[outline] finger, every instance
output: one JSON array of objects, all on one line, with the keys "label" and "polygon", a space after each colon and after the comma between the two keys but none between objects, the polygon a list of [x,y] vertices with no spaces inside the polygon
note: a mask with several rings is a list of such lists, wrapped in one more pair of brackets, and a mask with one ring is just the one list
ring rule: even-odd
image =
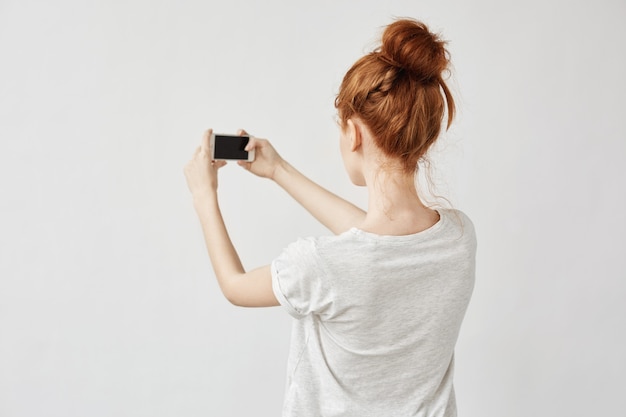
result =
[{"label": "finger", "polygon": [[249,134],[243,129],[239,129],[237,132],[238,135],[241,136],[249,136]]},{"label": "finger", "polygon": [[210,147],[210,141],[212,133],[212,129],[209,129],[204,132],[200,147],[201,146],[207,152],[209,151]]},{"label": "finger", "polygon": [[217,161],[215,161],[213,162],[213,166],[217,169],[221,168],[227,164],[227,161],[221,160]]}]

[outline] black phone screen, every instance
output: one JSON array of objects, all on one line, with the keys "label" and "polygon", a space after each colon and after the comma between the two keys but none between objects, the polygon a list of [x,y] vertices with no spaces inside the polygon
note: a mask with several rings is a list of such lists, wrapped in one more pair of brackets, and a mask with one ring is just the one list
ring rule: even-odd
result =
[{"label": "black phone screen", "polygon": [[242,136],[220,135],[216,134],[214,142],[214,159],[223,159],[246,160],[248,159],[248,152],[244,150],[249,141],[249,136]]}]

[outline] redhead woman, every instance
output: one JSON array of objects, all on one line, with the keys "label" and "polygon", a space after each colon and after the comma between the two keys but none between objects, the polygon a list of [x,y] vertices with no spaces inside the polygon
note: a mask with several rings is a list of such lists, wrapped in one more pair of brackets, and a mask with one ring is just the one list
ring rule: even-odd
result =
[{"label": "redhead woman", "polygon": [[421,201],[415,180],[419,162],[455,116],[454,100],[443,78],[450,63],[444,42],[421,22],[403,18],[386,27],[380,47],[357,61],[344,76],[335,102],[340,123],[340,149],[347,174],[355,185],[367,187],[369,197],[367,212],[312,182],[281,157],[267,140],[252,138],[246,148],[255,150],[256,160],[239,164],[255,175],[274,181],[335,234],[331,236],[299,238],[267,265],[247,271],[243,268],[223,221],[218,201],[218,170],[225,162],[211,161],[208,149],[211,131],[206,131],[201,144],[184,170],[203,231],[208,253],[221,289],[228,300],[238,306],[281,306],[294,318],[283,416],[441,416],[457,416],[453,384],[455,344],[474,285],[476,241],[473,224],[461,210],[428,207]]}]

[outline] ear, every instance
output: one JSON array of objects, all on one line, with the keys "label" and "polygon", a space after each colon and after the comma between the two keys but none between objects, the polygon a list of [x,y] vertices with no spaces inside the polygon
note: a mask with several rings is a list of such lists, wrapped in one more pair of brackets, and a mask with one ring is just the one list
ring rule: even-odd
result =
[{"label": "ear", "polygon": [[361,146],[362,142],[362,131],[359,120],[349,119],[348,118],[346,128],[346,132],[350,141],[350,151],[354,152],[358,150]]}]

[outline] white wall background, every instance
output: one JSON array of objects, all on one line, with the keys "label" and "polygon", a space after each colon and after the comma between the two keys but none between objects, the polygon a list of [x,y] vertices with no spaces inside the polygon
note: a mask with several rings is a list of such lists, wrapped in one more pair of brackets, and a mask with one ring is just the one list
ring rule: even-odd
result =
[{"label": "white wall background", "polygon": [[[381,28],[398,15],[421,18],[450,40],[460,116],[434,155],[440,192],[474,219],[479,235],[477,287],[457,347],[457,393],[461,417],[498,417],[619,415],[623,410],[626,340],[625,193],[626,2],[622,1],[322,1],[70,1],[0,0],[0,417],[81,416],[276,416],[280,414],[291,320],[282,309],[248,310],[231,307],[222,297],[212,275],[182,171],[206,127],[229,133],[240,127],[271,140],[283,155],[315,180],[363,206],[365,193],[349,184],[340,162],[332,102],[344,71],[374,44]],[[328,233],[275,186],[229,165],[221,173],[221,197],[227,223],[246,266],[266,264],[296,237]]]}]

